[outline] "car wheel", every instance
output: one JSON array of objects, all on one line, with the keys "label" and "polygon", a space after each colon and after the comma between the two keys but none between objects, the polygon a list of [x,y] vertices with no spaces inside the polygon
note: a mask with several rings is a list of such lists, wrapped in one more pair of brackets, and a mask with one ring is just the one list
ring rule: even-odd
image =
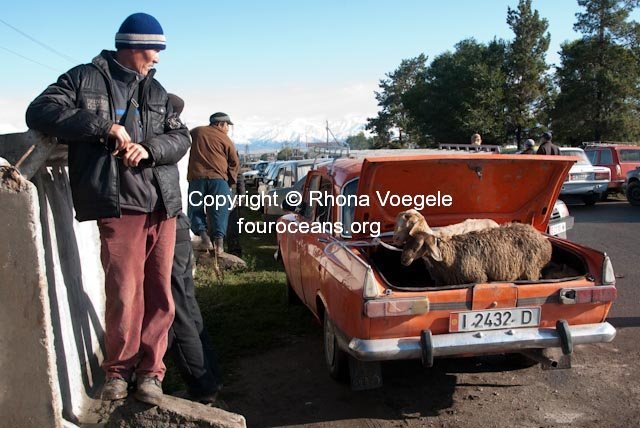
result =
[{"label": "car wheel", "polygon": [[591,194],[583,197],[583,201],[587,206],[591,206],[595,205],[598,200],[600,199],[600,195],[598,194]]},{"label": "car wheel", "polygon": [[626,196],[630,204],[636,206],[640,206],[640,182],[635,181],[630,183],[627,187]]},{"label": "car wheel", "polygon": [[347,355],[344,351],[340,349],[337,340],[333,323],[325,312],[324,321],[324,352],[326,365],[330,375],[333,378],[340,381],[346,381],[348,377],[348,360]]}]

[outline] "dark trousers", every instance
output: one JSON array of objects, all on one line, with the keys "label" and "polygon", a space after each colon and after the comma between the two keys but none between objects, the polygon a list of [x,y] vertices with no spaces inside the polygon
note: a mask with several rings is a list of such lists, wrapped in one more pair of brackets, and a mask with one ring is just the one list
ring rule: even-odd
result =
[{"label": "dark trousers", "polygon": [[178,226],[171,278],[171,288],[175,305],[175,318],[168,335],[169,351],[177,366],[188,388],[190,394],[196,396],[212,394],[218,389],[222,382],[220,371],[216,360],[216,356],[209,337],[204,328],[202,316],[195,295],[195,290],[192,273],[192,249],[188,222],[182,213],[178,216]]}]

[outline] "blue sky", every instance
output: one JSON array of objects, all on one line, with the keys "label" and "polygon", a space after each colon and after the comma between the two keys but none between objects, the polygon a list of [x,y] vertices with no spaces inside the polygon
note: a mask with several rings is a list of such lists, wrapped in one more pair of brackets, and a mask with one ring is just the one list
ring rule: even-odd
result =
[{"label": "blue sky", "polygon": [[[156,77],[169,91],[179,93],[186,101],[185,116],[191,124],[204,123],[213,111],[222,110],[248,124],[309,117],[336,120],[346,116],[363,117],[374,115],[377,110],[373,93],[379,80],[398,66],[401,60],[424,53],[430,58],[452,48],[458,41],[471,37],[482,42],[497,38],[512,39],[512,34],[506,23],[507,6],[516,7],[517,0],[385,1],[283,1],[119,1],[37,1],[24,0],[5,4],[0,19],[79,62],[87,62],[103,48],[113,49],[115,33],[126,15],[141,11],[152,14],[160,21],[167,37],[167,50],[162,52]],[[24,130],[23,112],[29,102],[60,74],[76,64],[47,50],[0,22],[0,132]],[[572,29],[578,7],[576,0],[533,0],[533,6],[548,20],[552,43],[548,55],[548,62],[557,62],[560,43],[577,37]],[[43,64],[37,64],[11,53],[7,49]]]}]

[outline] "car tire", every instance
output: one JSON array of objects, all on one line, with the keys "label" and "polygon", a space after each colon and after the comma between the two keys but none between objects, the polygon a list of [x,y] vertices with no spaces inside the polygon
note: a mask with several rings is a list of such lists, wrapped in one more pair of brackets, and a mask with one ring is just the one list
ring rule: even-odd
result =
[{"label": "car tire", "polygon": [[635,181],[628,184],[626,191],[626,197],[630,204],[636,206],[640,206],[640,182]]},{"label": "car tire", "polygon": [[600,194],[589,194],[591,195],[584,196],[583,199],[584,204],[588,206],[594,206],[596,203],[600,198]]},{"label": "car tire", "polygon": [[348,365],[348,355],[341,349],[339,347],[335,333],[335,329],[333,323],[325,312],[324,320],[323,337],[325,362],[330,375],[333,379],[340,381],[347,381],[349,368]]}]

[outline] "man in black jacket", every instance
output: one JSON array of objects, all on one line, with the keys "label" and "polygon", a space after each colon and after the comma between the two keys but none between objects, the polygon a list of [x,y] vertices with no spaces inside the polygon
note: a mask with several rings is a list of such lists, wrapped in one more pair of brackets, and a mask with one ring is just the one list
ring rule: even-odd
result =
[{"label": "man in black jacket", "polygon": [[558,147],[552,141],[552,134],[550,131],[543,133],[542,142],[536,154],[543,155],[560,155],[560,151]]},{"label": "man in black jacket", "polygon": [[160,50],[165,49],[165,38],[159,22],[150,15],[137,12],[124,21],[115,37],[117,51],[103,51],[91,63],[75,67],[61,76],[31,103],[25,116],[29,127],[57,137],[60,142],[68,145],[69,175],[77,221],[98,220],[101,242],[101,259],[105,274],[105,336],[106,354],[103,366],[108,377],[101,397],[105,400],[126,398],[128,383],[135,372],[137,381],[136,399],[156,405],[162,397],[161,383],[166,369],[162,361],[167,345],[167,332],[175,316],[170,281],[176,234],[176,215],[182,209],[177,164],[188,150],[190,143],[188,129],[168,120],[171,108],[166,91],[153,77]]},{"label": "man in black jacket", "polygon": [[[217,359],[211,340],[204,326],[202,315],[196,298],[193,274],[193,252],[190,231],[191,224],[188,217],[181,211],[177,217],[176,243],[171,276],[172,293],[175,305],[175,317],[168,334],[168,353],[173,356],[174,361],[188,389],[189,396],[192,400],[210,404],[216,403],[217,395],[222,386],[222,378]],[[175,94],[169,94],[169,99],[173,109],[173,116],[170,120],[178,120],[184,106],[184,101]]]}]

